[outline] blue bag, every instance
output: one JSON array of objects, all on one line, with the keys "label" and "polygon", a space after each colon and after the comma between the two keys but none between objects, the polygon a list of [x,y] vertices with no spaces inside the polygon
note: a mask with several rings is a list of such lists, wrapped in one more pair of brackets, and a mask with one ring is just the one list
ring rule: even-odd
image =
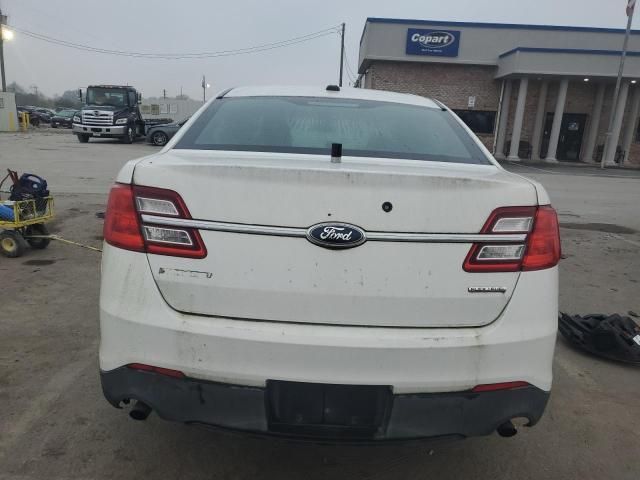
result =
[{"label": "blue bag", "polygon": [[18,184],[12,186],[10,191],[11,193],[10,200],[14,200],[16,201],[30,199],[36,199],[48,196],[49,192],[47,188],[47,181],[39,176],[33,174],[25,173],[20,178]]},{"label": "blue bag", "polygon": [[12,221],[13,222],[15,220],[14,211],[13,207],[5,205],[0,205],[0,220],[8,221]]}]

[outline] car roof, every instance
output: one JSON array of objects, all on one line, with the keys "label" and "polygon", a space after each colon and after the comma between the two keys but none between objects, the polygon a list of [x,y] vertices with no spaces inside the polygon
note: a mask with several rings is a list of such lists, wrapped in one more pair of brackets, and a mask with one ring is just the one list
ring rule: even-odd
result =
[{"label": "car roof", "polygon": [[115,85],[111,85],[104,84],[100,85],[90,85],[86,88],[110,88],[129,89],[133,89],[135,88],[131,86]]},{"label": "car roof", "polygon": [[376,90],[345,87],[341,87],[339,91],[328,91],[326,86],[321,87],[305,86],[260,86],[252,87],[247,86],[230,89],[224,96],[225,98],[230,97],[249,97],[272,96],[297,97],[309,97],[332,98],[365,100],[406,104],[434,108],[441,108],[434,100],[421,96]]}]

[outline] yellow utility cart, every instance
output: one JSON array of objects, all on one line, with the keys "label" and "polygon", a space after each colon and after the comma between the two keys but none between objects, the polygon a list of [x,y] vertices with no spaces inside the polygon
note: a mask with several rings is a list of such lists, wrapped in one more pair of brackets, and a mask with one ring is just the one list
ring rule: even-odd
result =
[{"label": "yellow utility cart", "polygon": [[21,257],[28,246],[35,249],[45,249],[50,243],[49,233],[46,227],[45,223],[53,219],[54,215],[54,201],[52,196],[21,200],[10,202],[0,202],[3,214],[0,215],[0,253],[8,257]]}]

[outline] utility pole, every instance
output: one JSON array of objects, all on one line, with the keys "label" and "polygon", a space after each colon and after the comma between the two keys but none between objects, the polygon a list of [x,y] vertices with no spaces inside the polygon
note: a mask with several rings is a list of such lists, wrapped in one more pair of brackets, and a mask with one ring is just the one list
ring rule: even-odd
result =
[{"label": "utility pole", "polygon": [[4,58],[3,45],[4,41],[3,36],[3,27],[7,22],[7,17],[3,14],[0,8],[0,70],[1,84],[2,92],[6,92],[6,84],[5,71]]},{"label": "utility pole", "polygon": [[203,98],[203,103],[206,103],[206,91],[211,85],[206,82],[206,79],[204,75],[203,74],[202,80]]},{"label": "utility pole", "polygon": [[609,123],[606,135],[605,144],[601,161],[601,169],[604,169],[606,164],[615,159],[618,139],[613,140],[613,130],[616,114],[624,67],[627,53],[628,45],[634,12],[635,0],[632,4],[631,0],[629,2],[630,7],[627,11],[628,15],[628,19],[619,68],[610,115]]},{"label": "utility pole", "polygon": [[344,65],[345,43],[345,32],[346,24],[343,22],[341,26],[341,48],[340,63],[339,86],[342,87],[343,85],[343,75]]},{"label": "utility pole", "polygon": [[166,89],[163,89],[163,99],[166,99]]}]

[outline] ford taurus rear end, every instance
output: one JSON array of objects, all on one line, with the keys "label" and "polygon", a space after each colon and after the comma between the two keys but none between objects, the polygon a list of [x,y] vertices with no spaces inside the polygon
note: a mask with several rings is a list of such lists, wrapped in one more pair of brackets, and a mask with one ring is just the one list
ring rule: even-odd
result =
[{"label": "ford taurus rear end", "polygon": [[514,433],[510,420],[523,417],[532,426],[541,418],[550,392],[556,328],[560,242],[556,215],[542,186],[503,170],[462,122],[442,104],[420,97],[363,90],[271,87],[234,89],[206,104],[160,153],[126,164],[111,191],[105,221],[105,243],[102,268],[100,368],[105,397],[117,408],[134,401],[130,416],[142,420],[154,410],[163,419],[256,433],[298,438],[364,442]]}]

